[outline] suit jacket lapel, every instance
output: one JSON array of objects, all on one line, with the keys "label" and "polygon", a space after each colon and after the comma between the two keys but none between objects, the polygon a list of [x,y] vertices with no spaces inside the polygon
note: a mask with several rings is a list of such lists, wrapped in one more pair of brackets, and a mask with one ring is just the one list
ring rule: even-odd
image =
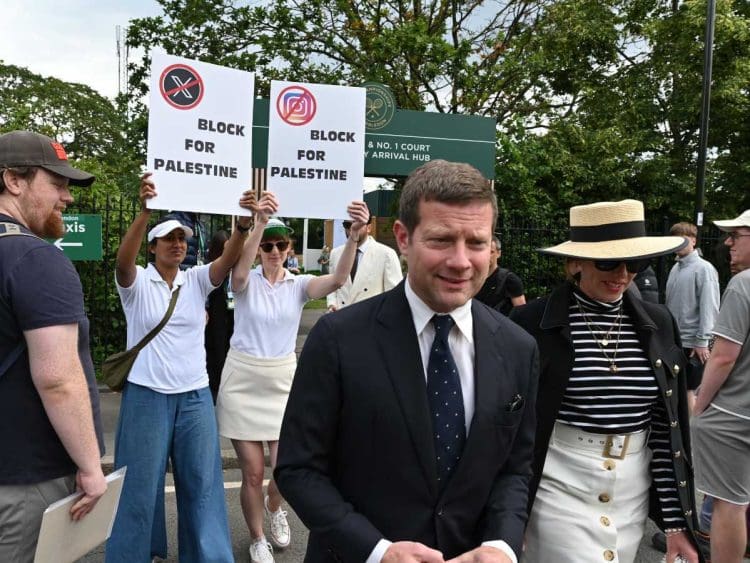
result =
[{"label": "suit jacket lapel", "polygon": [[377,340],[381,350],[386,370],[391,381],[406,422],[416,453],[426,477],[426,481],[433,495],[437,494],[437,476],[430,409],[427,398],[425,375],[411,313],[404,291],[404,281],[387,294],[377,315],[377,321],[383,326],[383,330],[378,332]]},{"label": "suit jacket lapel", "polygon": [[368,247],[366,252],[356,251],[360,254],[357,271],[354,281],[349,278],[350,288],[350,298],[354,298],[362,289],[362,285],[368,285],[364,282],[371,276],[370,269],[373,259],[373,250],[372,246],[373,242],[372,240],[368,242]]},{"label": "suit jacket lapel", "polygon": [[486,429],[491,427],[502,405],[497,405],[500,394],[500,387],[506,379],[505,372],[506,365],[499,347],[497,333],[500,324],[474,301],[472,307],[474,347],[475,407],[470,429],[455,479],[471,478],[469,474],[463,477],[459,474],[470,469],[471,465],[482,456],[488,439],[493,439],[487,436]]}]

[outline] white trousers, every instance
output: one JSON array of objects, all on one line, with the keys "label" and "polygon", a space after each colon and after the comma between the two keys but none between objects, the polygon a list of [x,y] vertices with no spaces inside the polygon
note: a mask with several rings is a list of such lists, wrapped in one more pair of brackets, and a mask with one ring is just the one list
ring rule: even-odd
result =
[{"label": "white trousers", "polygon": [[[623,449],[624,437],[588,433],[558,422],[555,426],[550,441],[542,476],[526,531],[526,546],[522,561],[526,563],[600,563],[604,562],[633,563],[644,532],[649,506],[650,471],[651,451],[646,446],[647,432],[629,435],[627,445]],[[609,438],[613,443],[605,455],[606,443]]]}]

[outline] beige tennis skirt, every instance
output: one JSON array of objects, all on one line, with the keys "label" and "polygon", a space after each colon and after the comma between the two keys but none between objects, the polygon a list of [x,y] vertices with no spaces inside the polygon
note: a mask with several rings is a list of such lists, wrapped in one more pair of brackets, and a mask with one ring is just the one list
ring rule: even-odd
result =
[{"label": "beige tennis skirt", "polygon": [[278,441],[281,424],[296,367],[296,357],[294,353],[281,358],[261,358],[250,356],[230,347],[223,370],[216,406],[219,433],[226,438],[253,441]]}]

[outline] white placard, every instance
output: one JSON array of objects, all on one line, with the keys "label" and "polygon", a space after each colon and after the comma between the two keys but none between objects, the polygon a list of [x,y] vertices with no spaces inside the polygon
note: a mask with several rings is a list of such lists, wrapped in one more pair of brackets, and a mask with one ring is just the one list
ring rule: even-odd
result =
[{"label": "white placard", "polygon": [[280,204],[279,214],[286,217],[327,218],[348,218],[346,208],[350,201],[363,199],[365,114],[366,92],[365,88],[272,81],[269,112],[267,188],[278,196]]},{"label": "white placard", "polygon": [[151,69],[148,135],[147,168],[152,171],[158,195],[148,202],[149,208],[223,214],[249,215],[249,211],[241,208],[238,203],[241,193],[251,187],[252,127],[254,88],[254,74],[247,72],[154,52]]},{"label": "white placard", "polygon": [[76,561],[110,537],[118,506],[127,468],[123,467],[106,476],[107,489],[91,511],[81,520],[73,521],[70,516],[70,509],[81,497],[80,491],[51,504],[44,512],[36,549],[34,563],[55,563]]}]

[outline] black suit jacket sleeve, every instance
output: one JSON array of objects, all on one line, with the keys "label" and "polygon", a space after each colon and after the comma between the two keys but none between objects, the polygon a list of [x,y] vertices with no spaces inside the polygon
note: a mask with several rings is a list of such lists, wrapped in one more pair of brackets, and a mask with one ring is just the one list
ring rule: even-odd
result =
[{"label": "black suit jacket sleeve", "polygon": [[[527,386],[521,394],[525,399],[521,421],[518,425],[506,463],[499,469],[488,498],[485,510],[485,521],[482,534],[482,542],[498,540],[504,540],[521,560],[524,531],[527,523],[527,506],[529,483],[531,479],[536,427],[536,401],[539,367],[538,349],[533,345],[533,353],[528,353],[528,348],[518,355],[525,359],[525,376],[522,380]],[[512,432],[511,420],[513,413],[508,411],[506,406],[502,406],[502,411],[498,413],[497,424],[498,440],[505,433]]]},{"label": "black suit jacket sleeve", "polygon": [[343,498],[334,482],[337,464],[335,438],[337,434],[342,396],[338,368],[337,345],[328,318],[323,316],[308,336],[295,375],[281,430],[277,465],[274,474],[278,487],[305,525],[326,544],[335,546],[344,561],[365,561],[377,543],[383,536],[366,517],[359,513]]}]

